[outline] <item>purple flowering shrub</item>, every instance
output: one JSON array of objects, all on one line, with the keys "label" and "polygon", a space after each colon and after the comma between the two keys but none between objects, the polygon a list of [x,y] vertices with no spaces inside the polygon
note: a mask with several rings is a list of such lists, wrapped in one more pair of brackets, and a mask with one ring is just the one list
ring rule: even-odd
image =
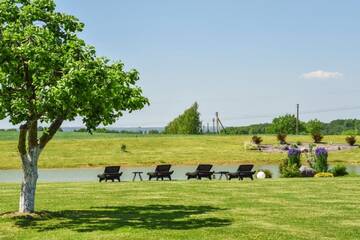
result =
[{"label": "purple flowering shrub", "polygon": [[295,165],[299,167],[300,167],[300,161],[301,151],[299,149],[295,148],[290,148],[288,151],[288,165]]},{"label": "purple flowering shrub", "polygon": [[327,164],[328,156],[328,152],[325,148],[321,147],[320,147],[315,150],[315,163],[314,167],[317,173],[318,172],[327,172],[328,170],[328,162]]},{"label": "purple flowering shrub", "polygon": [[300,177],[300,173],[299,168],[301,164],[300,163],[301,152],[299,149],[295,148],[290,148],[288,151],[288,158],[284,159],[284,161],[281,165],[280,163],[279,169],[282,177]]}]

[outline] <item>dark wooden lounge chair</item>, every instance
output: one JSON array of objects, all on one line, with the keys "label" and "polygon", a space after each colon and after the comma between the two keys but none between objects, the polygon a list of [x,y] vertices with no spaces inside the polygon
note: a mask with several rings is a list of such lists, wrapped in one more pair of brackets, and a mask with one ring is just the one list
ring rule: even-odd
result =
[{"label": "dark wooden lounge chair", "polygon": [[208,178],[211,180],[214,173],[214,171],[211,171],[211,168],[214,166],[210,164],[199,164],[195,171],[194,172],[190,172],[186,173],[187,179],[195,178],[200,179],[203,177]]},{"label": "dark wooden lounge chair", "polygon": [[156,167],[154,172],[148,172],[147,174],[149,177],[149,182],[152,178],[156,178],[156,180],[160,180],[158,179],[164,180],[164,178],[169,178],[167,179],[171,180],[171,175],[172,175],[174,171],[170,171],[171,165],[169,164],[165,164],[163,165],[159,165]]},{"label": "dark wooden lounge chair", "polygon": [[113,183],[116,178],[120,183],[120,178],[122,174],[123,173],[118,171],[120,171],[120,166],[108,166],[106,167],[105,168],[104,173],[97,175],[98,179],[99,177],[99,182],[103,181],[104,179],[107,183],[107,180],[112,180]]},{"label": "dark wooden lounge chair", "polygon": [[251,178],[251,180],[253,180],[253,176],[255,173],[255,171],[252,171],[254,165],[250,164],[245,164],[247,165],[240,165],[237,170],[236,172],[228,173],[228,179],[231,180],[233,178],[239,178],[239,180],[243,180],[243,178]]}]

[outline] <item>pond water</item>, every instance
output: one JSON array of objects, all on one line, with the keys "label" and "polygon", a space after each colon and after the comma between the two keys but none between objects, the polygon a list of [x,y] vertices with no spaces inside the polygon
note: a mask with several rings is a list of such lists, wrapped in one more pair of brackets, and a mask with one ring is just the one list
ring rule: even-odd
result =
[{"label": "pond water", "polygon": [[[39,182],[82,182],[97,181],[97,174],[102,173],[104,168],[75,168],[71,169],[39,169]],[[124,173],[121,177],[121,181],[131,181],[133,177],[133,171],[141,171],[144,173],[142,175],[144,180],[147,180],[147,176],[146,173],[154,170],[154,167],[127,167],[120,170]],[[21,182],[22,176],[22,170],[0,170],[0,182]],[[190,172],[195,170],[196,166],[173,166],[174,173],[171,177],[175,180],[186,180],[185,172]],[[278,165],[272,164],[270,165],[263,165],[255,166],[255,169],[269,169],[272,173],[274,178],[279,178],[279,172]],[[234,172],[238,167],[238,165],[218,165],[213,168],[214,171],[227,171]],[[360,165],[347,165],[347,172],[355,174],[360,174]],[[218,178],[218,174],[216,177]]]}]

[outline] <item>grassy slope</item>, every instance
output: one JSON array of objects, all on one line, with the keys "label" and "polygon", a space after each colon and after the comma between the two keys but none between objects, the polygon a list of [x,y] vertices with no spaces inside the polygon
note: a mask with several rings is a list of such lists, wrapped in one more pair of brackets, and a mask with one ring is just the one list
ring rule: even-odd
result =
[{"label": "grassy slope", "polygon": [[[39,164],[40,168],[71,167],[88,167],[114,164],[127,165],[151,165],[162,163],[182,164],[183,165],[209,162],[214,164],[252,162],[256,164],[279,163],[285,156],[285,154],[277,153],[263,153],[255,151],[244,151],[243,143],[250,141],[250,136],[180,136],[148,135],[142,136],[111,134],[98,134],[90,135],[86,133],[58,133],[54,140],[52,140],[42,154]],[[17,151],[16,132],[0,132],[0,168],[19,168],[20,164]],[[330,162],[343,162],[348,164],[355,163],[360,164],[360,149],[349,151],[343,151],[330,154]],[[291,142],[301,141],[304,142],[311,142],[310,136],[291,136],[287,139]],[[344,136],[327,136],[324,140],[329,142],[344,143]],[[276,140],[274,136],[262,136],[265,144],[274,144]],[[128,153],[121,153],[120,148],[121,144],[127,144]]]},{"label": "grassy slope", "polygon": [[[9,216],[0,216],[0,239],[106,239],[272,239],[317,239],[357,239],[360,235],[360,209],[358,194],[360,190],[360,178],[352,177],[331,179],[281,179],[261,181],[207,181],[135,182],[98,184],[92,183],[59,183],[39,184],[37,195],[37,210],[42,211],[50,210],[44,216],[33,220],[24,218],[9,218]],[[16,211],[19,188],[17,184],[0,184],[0,212]]]}]

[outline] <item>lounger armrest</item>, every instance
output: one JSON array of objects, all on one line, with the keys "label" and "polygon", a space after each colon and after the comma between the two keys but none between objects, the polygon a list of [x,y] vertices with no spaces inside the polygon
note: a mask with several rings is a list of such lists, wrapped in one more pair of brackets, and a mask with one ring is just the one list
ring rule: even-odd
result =
[{"label": "lounger armrest", "polygon": [[196,171],[194,172],[188,172],[184,175],[189,176],[195,176],[199,173]]},{"label": "lounger armrest", "polygon": [[240,173],[248,174],[250,173],[253,174],[257,171],[241,171],[238,173],[242,174]]},{"label": "lounger armrest", "polygon": [[240,172],[231,172],[227,173],[227,175],[235,176],[240,174]]}]

